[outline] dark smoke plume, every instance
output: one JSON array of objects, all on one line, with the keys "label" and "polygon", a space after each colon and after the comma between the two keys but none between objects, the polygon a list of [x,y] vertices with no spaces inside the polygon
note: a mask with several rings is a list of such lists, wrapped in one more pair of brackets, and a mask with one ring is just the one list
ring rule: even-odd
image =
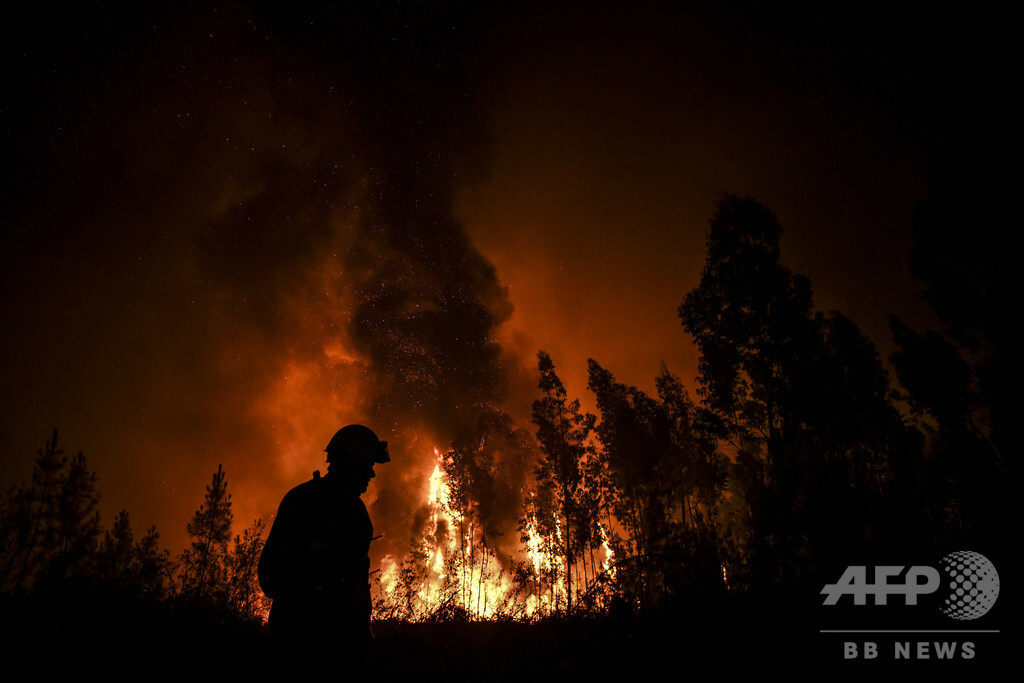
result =
[{"label": "dark smoke plume", "polygon": [[[54,387],[31,375],[39,363],[9,369],[4,381],[38,395],[4,397],[13,422],[57,426],[93,455],[105,490],[145,525],[152,519],[182,520],[180,528],[160,529],[169,544],[176,545],[210,475],[223,462],[240,521],[273,511],[284,492],[323,465],[322,448],[335,429],[349,422],[366,422],[391,443],[395,461],[379,471],[372,514],[392,553],[402,554],[434,460],[433,447],[446,450],[457,441],[503,443],[517,431],[511,404],[529,405],[517,367],[495,338],[512,307],[493,267],[471,243],[453,213],[456,191],[486,169],[489,76],[488,34],[495,12],[378,2],[299,3],[214,4],[29,18],[9,49],[20,71],[5,102],[4,171],[16,180],[2,214],[8,235],[3,258],[5,292],[31,291],[32,298],[5,296],[5,319],[23,333],[8,352],[17,357],[61,358],[69,371],[45,370]],[[527,467],[502,465],[509,448],[487,454],[515,492]],[[497,497],[486,515],[495,529],[512,503]],[[78,406],[55,417],[28,411],[39,405]]]},{"label": "dark smoke plume", "polygon": [[[230,221],[232,233],[272,215],[287,222],[287,231],[278,234],[267,224],[244,243],[257,262],[266,254],[327,251],[321,267],[340,311],[327,309],[322,346],[339,342],[360,368],[358,413],[393,444],[398,469],[431,460],[434,445],[443,451],[457,444],[475,443],[468,457],[487,462],[477,465],[503,477],[500,496],[481,476],[472,479],[471,492],[492,535],[500,535],[511,525],[519,508],[515,499],[526,471],[527,440],[506,411],[518,364],[506,357],[495,332],[511,313],[511,305],[491,263],[472,245],[454,214],[455,192],[486,164],[485,95],[480,82],[485,56],[477,43],[483,34],[476,17],[422,8],[404,8],[392,14],[373,5],[299,24],[279,17],[294,50],[313,43],[337,62],[317,65],[326,80],[342,83],[341,135],[297,169],[270,162],[259,171],[260,189]],[[400,489],[386,486],[379,490],[374,510],[389,520],[409,520],[422,499],[415,480]],[[340,177],[340,186],[321,190],[316,180]],[[355,166],[355,173],[336,171],[339,166]],[[342,198],[347,211],[333,206]],[[335,232],[323,232],[329,220]],[[320,119],[318,125],[339,125]]]}]

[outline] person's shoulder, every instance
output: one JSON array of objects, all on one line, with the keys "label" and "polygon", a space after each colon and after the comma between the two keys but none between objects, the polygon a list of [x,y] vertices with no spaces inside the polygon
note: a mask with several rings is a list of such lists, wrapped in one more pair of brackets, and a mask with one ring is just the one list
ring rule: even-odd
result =
[{"label": "person's shoulder", "polygon": [[322,486],[322,478],[318,476],[294,487],[286,493],[282,501],[282,505],[295,503],[305,501],[318,496]]}]

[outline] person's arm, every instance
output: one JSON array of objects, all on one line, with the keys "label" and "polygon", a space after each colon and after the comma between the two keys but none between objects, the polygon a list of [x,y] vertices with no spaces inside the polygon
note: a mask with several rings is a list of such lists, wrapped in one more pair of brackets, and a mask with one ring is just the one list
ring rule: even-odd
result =
[{"label": "person's arm", "polygon": [[273,600],[283,593],[288,592],[295,582],[295,569],[297,556],[288,495],[286,496],[279,508],[261,555],[258,565],[258,578],[263,592]]}]

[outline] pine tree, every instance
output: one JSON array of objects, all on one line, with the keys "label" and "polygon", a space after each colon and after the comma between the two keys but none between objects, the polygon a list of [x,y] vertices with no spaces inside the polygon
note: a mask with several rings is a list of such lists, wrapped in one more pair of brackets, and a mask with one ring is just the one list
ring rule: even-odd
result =
[{"label": "pine tree", "polygon": [[56,548],[58,539],[56,504],[59,492],[63,485],[65,468],[67,460],[57,445],[57,431],[54,429],[53,437],[38,454],[29,486],[19,485],[8,494],[3,509],[2,565],[0,565],[0,590],[31,588],[40,570],[48,564]]},{"label": "pine tree", "polygon": [[181,556],[180,587],[182,595],[206,600],[223,601],[227,592],[227,574],[228,548],[233,517],[231,510],[231,495],[227,493],[227,484],[223,469],[220,464],[213,476],[211,485],[207,486],[204,502],[194,515],[193,519],[187,526],[187,530],[192,539],[191,546]]},{"label": "pine tree", "polygon": [[98,539],[102,531],[101,518],[97,507],[100,496],[97,489],[95,473],[89,470],[84,455],[80,452],[68,464],[67,474],[63,479],[56,501],[56,550],[47,570],[48,578],[58,580],[71,576],[91,574],[96,558]]},{"label": "pine tree", "polygon": [[145,595],[155,600],[160,600],[164,598],[172,579],[172,564],[169,551],[160,548],[159,535],[155,526],[151,526],[135,546],[134,553],[137,563],[133,573],[133,582],[138,588],[140,594]]},{"label": "pine tree", "polygon": [[90,574],[96,559],[97,539],[102,532],[97,506],[99,495],[96,486],[96,474],[89,470],[82,452],[69,461],[57,446],[57,434],[55,430],[51,441],[39,452],[29,485],[16,487],[8,495],[3,505],[1,542],[0,589],[32,589],[42,581],[55,582],[71,576]]},{"label": "pine tree", "polygon": [[117,588],[124,589],[130,581],[133,570],[136,565],[135,543],[128,512],[122,509],[113,523],[112,528],[106,531],[98,553],[98,573],[104,582]]}]

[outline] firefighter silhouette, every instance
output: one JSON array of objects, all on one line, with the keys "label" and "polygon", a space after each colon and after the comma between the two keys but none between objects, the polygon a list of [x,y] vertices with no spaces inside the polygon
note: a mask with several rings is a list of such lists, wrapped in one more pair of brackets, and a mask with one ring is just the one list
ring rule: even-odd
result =
[{"label": "firefighter silhouette", "polygon": [[342,669],[354,675],[365,667],[365,650],[372,636],[370,629],[369,547],[373,533],[371,521],[361,497],[374,475],[374,464],[390,462],[387,443],[379,440],[373,431],[363,425],[349,425],[337,432],[326,447],[328,472],[323,478],[317,470],[312,479],[290,490],[281,502],[259,562],[258,572],[261,588],[273,601],[268,623],[283,666],[294,671],[308,671],[313,679],[335,677]]}]

